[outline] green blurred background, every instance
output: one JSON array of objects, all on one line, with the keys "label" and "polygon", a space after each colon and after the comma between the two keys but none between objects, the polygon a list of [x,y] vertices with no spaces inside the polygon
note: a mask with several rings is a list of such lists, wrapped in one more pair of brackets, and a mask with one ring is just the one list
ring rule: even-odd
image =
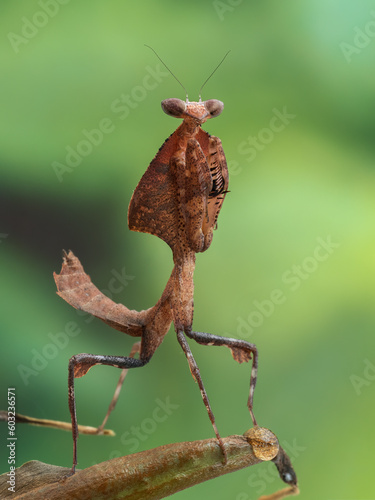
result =
[{"label": "green blurred background", "polygon": [[[57,297],[51,272],[61,270],[61,249],[73,249],[96,284],[132,309],[148,308],[158,300],[172,268],[171,252],[164,242],[149,235],[129,232],[125,217],[131,194],[154,154],[179,123],[161,112],[160,101],[169,97],[185,98],[183,91],[144,44],[151,44],[188,89],[190,100],[196,100],[199,87],[229,48],[231,53],[203,90],[203,99],[218,98],[226,103],[223,114],[203,127],[222,140],[230,168],[230,188],[210,251],[197,257],[194,326],[197,330],[245,338],[257,344],[260,355],[259,379],[255,396],[255,413],[260,424],[273,430],[290,453],[299,478],[302,499],[374,499],[373,481],[375,346],[374,336],[375,88],[375,1],[348,2],[323,0],[190,2],[98,0],[58,3],[1,0],[0,146],[1,408],[6,408],[7,387],[16,387],[18,412],[36,417],[69,420],[67,401],[67,369],[69,356],[82,352],[127,355],[133,340],[77,312]],[[172,330],[147,367],[130,373],[109,427],[117,432],[116,438],[82,436],[79,440],[79,467],[167,443],[213,437],[213,431],[181,350]],[[246,407],[250,367],[235,363],[226,349],[207,348],[191,342],[222,435],[241,434],[252,425]],[[253,499],[283,486],[268,463],[182,491],[175,498]],[[17,465],[33,459],[66,466],[71,465],[72,441],[69,433],[18,426]],[[105,413],[120,372],[112,367],[97,367],[76,384],[79,423],[98,426]],[[105,125],[110,129],[75,166],[67,165],[67,148],[80,149],[86,133]],[[152,415],[162,400],[173,405],[163,422],[156,422]],[[319,249],[321,240],[335,243],[329,252]],[[1,427],[1,447],[5,449],[5,426]],[[268,301],[277,295],[283,299],[271,307]],[[2,471],[9,470],[2,453]],[[60,334],[70,328],[79,335]],[[275,117],[284,112],[284,123]]]}]

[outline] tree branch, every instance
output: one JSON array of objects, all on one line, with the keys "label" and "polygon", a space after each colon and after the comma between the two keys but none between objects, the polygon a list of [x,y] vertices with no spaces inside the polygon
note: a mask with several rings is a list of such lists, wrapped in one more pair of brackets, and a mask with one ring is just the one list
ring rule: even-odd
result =
[{"label": "tree branch", "polygon": [[[254,427],[243,436],[235,435],[223,439],[228,457],[227,463],[223,464],[223,455],[216,439],[211,439],[166,445],[150,450],[110,460],[93,466],[69,476],[70,469],[49,465],[36,461],[28,462],[15,471],[16,495],[8,490],[8,474],[0,475],[0,497],[21,500],[69,500],[73,499],[86,500],[100,499],[113,500],[119,499],[128,500],[158,500],[200,483],[231,472],[266,461],[273,460],[276,465],[283,480],[293,486],[274,495],[262,497],[263,500],[274,500],[283,498],[290,494],[297,494],[296,477],[289,461],[287,466],[285,460],[286,454],[279,445],[276,437],[269,429]],[[288,467],[281,471],[280,467]]]}]

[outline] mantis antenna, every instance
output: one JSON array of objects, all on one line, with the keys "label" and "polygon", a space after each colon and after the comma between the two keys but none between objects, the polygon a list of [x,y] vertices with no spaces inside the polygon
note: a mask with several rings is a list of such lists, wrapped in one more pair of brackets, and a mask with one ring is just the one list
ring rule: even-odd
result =
[{"label": "mantis antenna", "polygon": [[203,88],[206,84],[208,81],[213,75],[217,70],[223,62],[229,53],[231,51],[229,50],[224,56],[217,66],[216,67],[208,77],[202,85],[199,91],[199,102],[201,102],[201,92]]},{"label": "mantis antenna", "polygon": [[164,66],[170,73],[181,86],[184,90],[186,95],[186,102],[188,102],[188,94],[185,88],[179,80],[169,68],[160,57],[154,49],[150,46],[146,44],[145,45],[145,46],[152,50],[156,56],[161,62]]}]

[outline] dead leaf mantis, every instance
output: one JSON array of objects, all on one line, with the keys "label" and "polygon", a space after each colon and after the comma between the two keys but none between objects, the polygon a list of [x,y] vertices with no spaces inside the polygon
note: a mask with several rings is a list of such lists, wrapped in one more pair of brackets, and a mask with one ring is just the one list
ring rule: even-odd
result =
[{"label": "dead leaf mantis", "polygon": [[[69,407],[72,421],[73,443],[73,474],[77,463],[77,447],[78,429],[73,379],[84,376],[92,366],[100,364],[126,369],[140,367],[148,363],[173,322],[177,338],[186,356],[192,376],[197,382],[212,425],[226,461],[226,454],[199,370],[187,341],[186,336],[203,345],[225,346],[230,349],[233,357],[239,363],[252,361],[250,390],[247,403],[254,426],[256,422],[253,412],[253,398],[257,375],[258,357],[256,346],[246,341],[200,332],[192,331],[195,254],[206,251],[211,244],[219,213],[228,189],[228,171],[225,156],[220,139],[210,135],[200,127],[209,119],[218,116],[223,110],[223,103],[215,99],[193,102],[173,98],[162,101],[162,109],[166,114],[183,120],[181,124],[163,144],[141,179],[131,198],[128,213],[128,225],[131,230],[156,235],[169,245],[173,254],[174,267],[161,297],[154,307],[141,311],[130,310],[124,305],[115,303],[96,288],[73,252],[65,253],[60,274],[54,274],[59,295],[72,306],[89,313],[103,321],[113,328],[142,340],[134,345],[131,355],[127,357],[87,354],[77,354],[69,360]],[[139,358],[133,356],[138,352]]]}]

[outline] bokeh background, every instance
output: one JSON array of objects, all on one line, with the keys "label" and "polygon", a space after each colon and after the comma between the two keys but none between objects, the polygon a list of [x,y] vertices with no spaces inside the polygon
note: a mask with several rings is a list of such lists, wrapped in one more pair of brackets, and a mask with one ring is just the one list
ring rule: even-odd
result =
[{"label": "bokeh background", "polygon": [[[343,2],[338,0],[242,1],[229,0],[200,2],[93,0],[89,2],[1,1],[0,53],[0,256],[1,408],[6,408],[7,387],[16,387],[18,412],[36,417],[69,420],[67,401],[67,369],[69,356],[82,352],[127,355],[134,340],[78,313],[56,296],[52,272],[60,270],[62,249],[73,249],[96,285],[130,308],[144,309],[157,302],[172,269],[171,252],[165,243],[150,235],[130,232],[127,227],[127,209],[131,194],[156,151],[179,123],[161,112],[160,101],[169,97],[185,97],[181,88],[144,44],[151,45],[188,89],[190,100],[197,100],[199,87],[229,49],[230,54],[203,90],[203,99],[218,98],[226,103],[223,114],[203,127],[222,140],[230,167],[230,188],[210,250],[197,257],[194,329],[246,339],[257,344],[260,355],[259,378],[255,398],[255,413],[260,424],[273,430],[292,457],[299,479],[302,499],[374,499],[373,481],[375,346],[374,334],[375,154],[375,1]],[[117,456],[173,442],[213,437],[213,430],[172,329],[148,366],[130,373],[109,427],[117,432],[116,438],[82,436],[79,440],[79,468]],[[222,435],[241,434],[252,425],[246,407],[250,367],[235,363],[227,350],[204,347],[191,342]],[[283,487],[272,465],[262,464],[176,494],[177,499],[206,498],[248,500]],[[72,445],[70,433],[18,426],[17,465],[33,459],[66,466],[71,464]],[[105,414],[120,372],[112,367],[97,367],[76,383],[79,423],[98,426]],[[5,449],[5,425],[1,426],[1,448]],[[9,470],[2,451],[2,472]],[[101,136],[92,131],[102,126]],[[87,134],[95,144],[87,145]]]}]

